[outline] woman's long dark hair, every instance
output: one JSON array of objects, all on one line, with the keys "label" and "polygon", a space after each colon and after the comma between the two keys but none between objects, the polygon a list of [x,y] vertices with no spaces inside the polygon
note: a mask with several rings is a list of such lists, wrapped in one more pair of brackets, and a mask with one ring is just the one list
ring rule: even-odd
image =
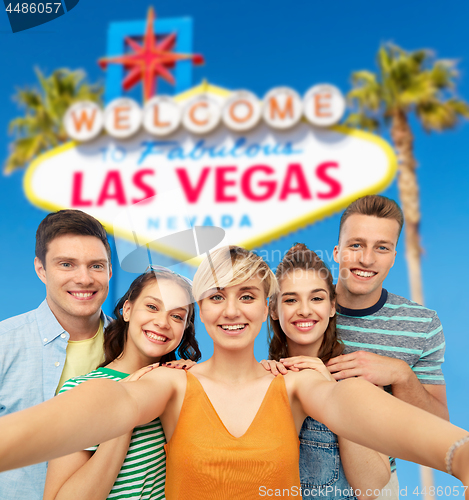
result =
[{"label": "woman's long dark hair", "polygon": [[159,271],[145,273],[139,276],[133,281],[125,295],[119,300],[114,310],[114,319],[105,330],[104,335],[104,348],[105,360],[99,367],[103,367],[115,360],[123,353],[125,344],[127,340],[127,335],[129,323],[124,320],[122,313],[123,306],[126,301],[133,303],[140,295],[142,291],[147,285],[160,279],[167,279],[175,282],[188,293],[190,302],[186,324],[182,339],[180,344],[176,350],[162,356],[160,363],[172,361],[176,360],[176,351],[179,357],[183,359],[190,359],[197,362],[201,357],[201,355],[195,335],[194,319],[195,317],[193,296],[190,284],[178,275],[170,271],[158,270]]},{"label": "woman's long dark hair", "polygon": [[[336,295],[331,272],[327,266],[318,256],[315,252],[308,249],[306,245],[298,243],[289,250],[277,268],[276,273],[276,277],[280,286],[282,279],[290,273],[294,273],[296,269],[307,271],[311,270],[317,272],[326,283],[329,295],[331,301],[335,300]],[[279,320],[272,319],[272,311],[277,312],[279,292],[270,298],[269,307],[269,317],[268,321],[269,339],[269,358],[275,360],[289,357],[288,348],[288,339],[282,329]],[[336,328],[336,314],[330,319],[319,350],[318,357],[325,363],[333,357],[337,356],[343,352],[344,346],[337,337]]]}]

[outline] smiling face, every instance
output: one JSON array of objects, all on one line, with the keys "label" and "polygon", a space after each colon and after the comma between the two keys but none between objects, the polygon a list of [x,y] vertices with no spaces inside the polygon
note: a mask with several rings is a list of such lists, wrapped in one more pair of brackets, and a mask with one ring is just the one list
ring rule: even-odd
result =
[{"label": "smiling face", "polygon": [[262,324],[267,319],[268,308],[263,283],[260,278],[254,277],[234,286],[229,286],[220,290],[213,290],[199,303],[200,309],[200,317],[208,333],[214,342],[215,346],[228,349],[239,349],[247,346],[251,347],[261,328]]},{"label": "smiling face", "polygon": [[325,332],[330,320],[335,314],[335,307],[330,298],[327,284],[316,271],[296,269],[284,275],[280,282],[280,292],[277,299],[277,311],[272,313],[273,319],[278,319],[281,327],[287,338],[289,356],[299,355],[318,356]]},{"label": "smiling face", "polygon": [[[145,286],[137,298],[131,302],[125,301],[122,313],[124,320],[129,323],[126,342],[123,356],[127,363],[138,368],[158,361],[164,355],[176,349],[180,343],[184,333],[188,317],[189,305],[190,300],[185,290],[172,280],[164,279],[158,279]],[[171,303],[167,303],[170,296]]]},{"label": "smiling face", "polygon": [[339,263],[339,278],[336,288],[339,305],[353,309],[361,309],[370,307],[377,303],[381,294],[383,282],[394,263],[399,232],[399,225],[396,220],[358,214],[353,214],[345,222],[341,231],[339,243],[334,249],[334,260]]},{"label": "smiling face", "polygon": [[48,305],[62,326],[69,326],[76,320],[99,320],[101,306],[108,294],[111,271],[106,250],[101,240],[96,237],[71,234],[67,234],[58,237],[49,242],[44,264],[36,256],[35,263],[36,272],[46,286]]}]

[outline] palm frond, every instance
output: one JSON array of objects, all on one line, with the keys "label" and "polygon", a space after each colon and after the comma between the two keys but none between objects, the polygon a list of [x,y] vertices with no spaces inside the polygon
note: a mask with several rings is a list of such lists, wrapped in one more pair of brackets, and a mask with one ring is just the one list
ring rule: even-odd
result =
[{"label": "palm frond", "polygon": [[443,102],[436,100],[427,102],[417,107],[416,112],[425,130],[430,131],[441,131],[453,128],[458,122],[461,117],[469,118],[469,105],[463,101],[454,99]]},{"label": "palm frond", "polygon": [[458,72],[456,68],[456,61],[446,60],[439,60],[430,68],[428,72],[428,76],[437,90],[441,90],[454,89],[455,85],[455,81],[458,76]]},{"label": "palm frond", "polygon": [[103,85],[86,83],[86,73],[82,70],[73,71],[66,68],[57,69],[50,76],[46,76],[36,67],[35,71],[39,84],[39,89],[18,89],[14,97],[20,108],[24,110],[24,114],[12,120],[9,125],[9,133],[15,137],[10,145],[10,154],[5,164],[5,172],[10,172],[15,169],[23,167],[39,154],[50,148],[58,145],[66,139],[64,130],[63,117],[70,105],[79,100],[90,100],[101,104],[103,92]]},{"label": "palm frond", "polygon": [[12,151],[6,161],[5,169],[5,173],[9,173],[15,169],[21,167],[23,164],[28,163],[36,156],[46,150],[45,146],[42,142],[42,138],[39,136],[33,136],[15,140],[11,149]]},{"label": "palm frond", "polygon": [[348,123],[361,127],[367,121],[357,116],[364,113],[378,121],[386,121],[397,113],[407,114],[414,111],[427,130],[441,130],[451,127],[462,118],[467,118],[468,104],[455,95],[456,83],[459,73],[457,69],[457,61],[448,59],[436,59],[432,50],[424,49],[407,51],[392,43],[386,43],[379,48],[377,55],[378,73],[365,70],[354,72],[351,77],[352,87],[347,96],[352,113]]},{"label": "palm frond", "polygon": [[436,92],[436,88],[433,84],[432,80],[428,77],[428,72],[422,72],[411,80],[404,90],[403,88],[397,97],[397,104],[400,109],[407,109],[411,106],[434,98]]},{"label": "palm frond", "polygon": [[372,111],[378,111],[381,102],[380,87],[375,74],[367,71],[359,71],[352,74],[352,82],[354,87],[347,95],[347,99],[352,105],[362,109],[368,109]]},{"label": "palm frond", "polygon": [[360,113],[350,113],[347,117],[344,123],[345,125],[373,132],[379,129],[379,121],[373,117],[368,115],[364,113]]},{"label": "palm frond", "polygon": [[454,98],[447,100],[447,105],[451,107],[456,115],[459,117],[469,118],[469,104],[464,101],[460,99]]}]

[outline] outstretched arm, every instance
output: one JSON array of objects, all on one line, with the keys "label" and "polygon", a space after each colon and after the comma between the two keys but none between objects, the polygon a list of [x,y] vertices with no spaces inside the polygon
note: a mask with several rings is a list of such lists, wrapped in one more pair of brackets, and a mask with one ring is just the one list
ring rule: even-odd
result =
[{"label": "outstretched arm", "polygon": [[[303,371],[297,374],[296,394],[305,412],[326,425],[335,433],[364,446],[375,449],[382,453],[425,465],[445,472],[445,454],[454,442],[468,434],[468,432],[416,407],[407,404],[385,393],[371,384],[361,379],[348,379],[338,384],[318,379],[316,374]],[[453,470],[455,476],[462,480],[465,485],[469,485],[469,446],[464,446],[455,455]]]},{"label": "outstretched arm", "polygon": [[[17,468],[63,456],[84,449],[97,443],[106,441],[126,433],[135,427],[151,421],[162,413],[176,389],[175,376],[177,372],[170,369],[160,368],[144,376],[141,380],[124,384],[109,380],[92,380],[37,406],[0,418],[0,471]],[[54,426],[47,425],[54,420]]]}]

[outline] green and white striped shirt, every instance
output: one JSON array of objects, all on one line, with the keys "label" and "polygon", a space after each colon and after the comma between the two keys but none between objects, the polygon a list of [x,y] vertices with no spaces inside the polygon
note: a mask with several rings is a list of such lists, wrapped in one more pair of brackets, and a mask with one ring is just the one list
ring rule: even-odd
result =
[{"label": "green and white striped shirt", "polygon": [[[156,419],[152,422],[135,428],[132,435],[128,451],[120,471],[112,488],[107,498],[115,500],[164,500],[165,494],[166,458],[164,448],[166,442],[164,433],[160,420]],[[104,378],[118,381],[128,376],[127,374],[106,368],[100,368],[88,374],[68,380],[63,386],[59,394],[91,379]],[[91,451],[96,451],[97,445],[87,449]]]}]

